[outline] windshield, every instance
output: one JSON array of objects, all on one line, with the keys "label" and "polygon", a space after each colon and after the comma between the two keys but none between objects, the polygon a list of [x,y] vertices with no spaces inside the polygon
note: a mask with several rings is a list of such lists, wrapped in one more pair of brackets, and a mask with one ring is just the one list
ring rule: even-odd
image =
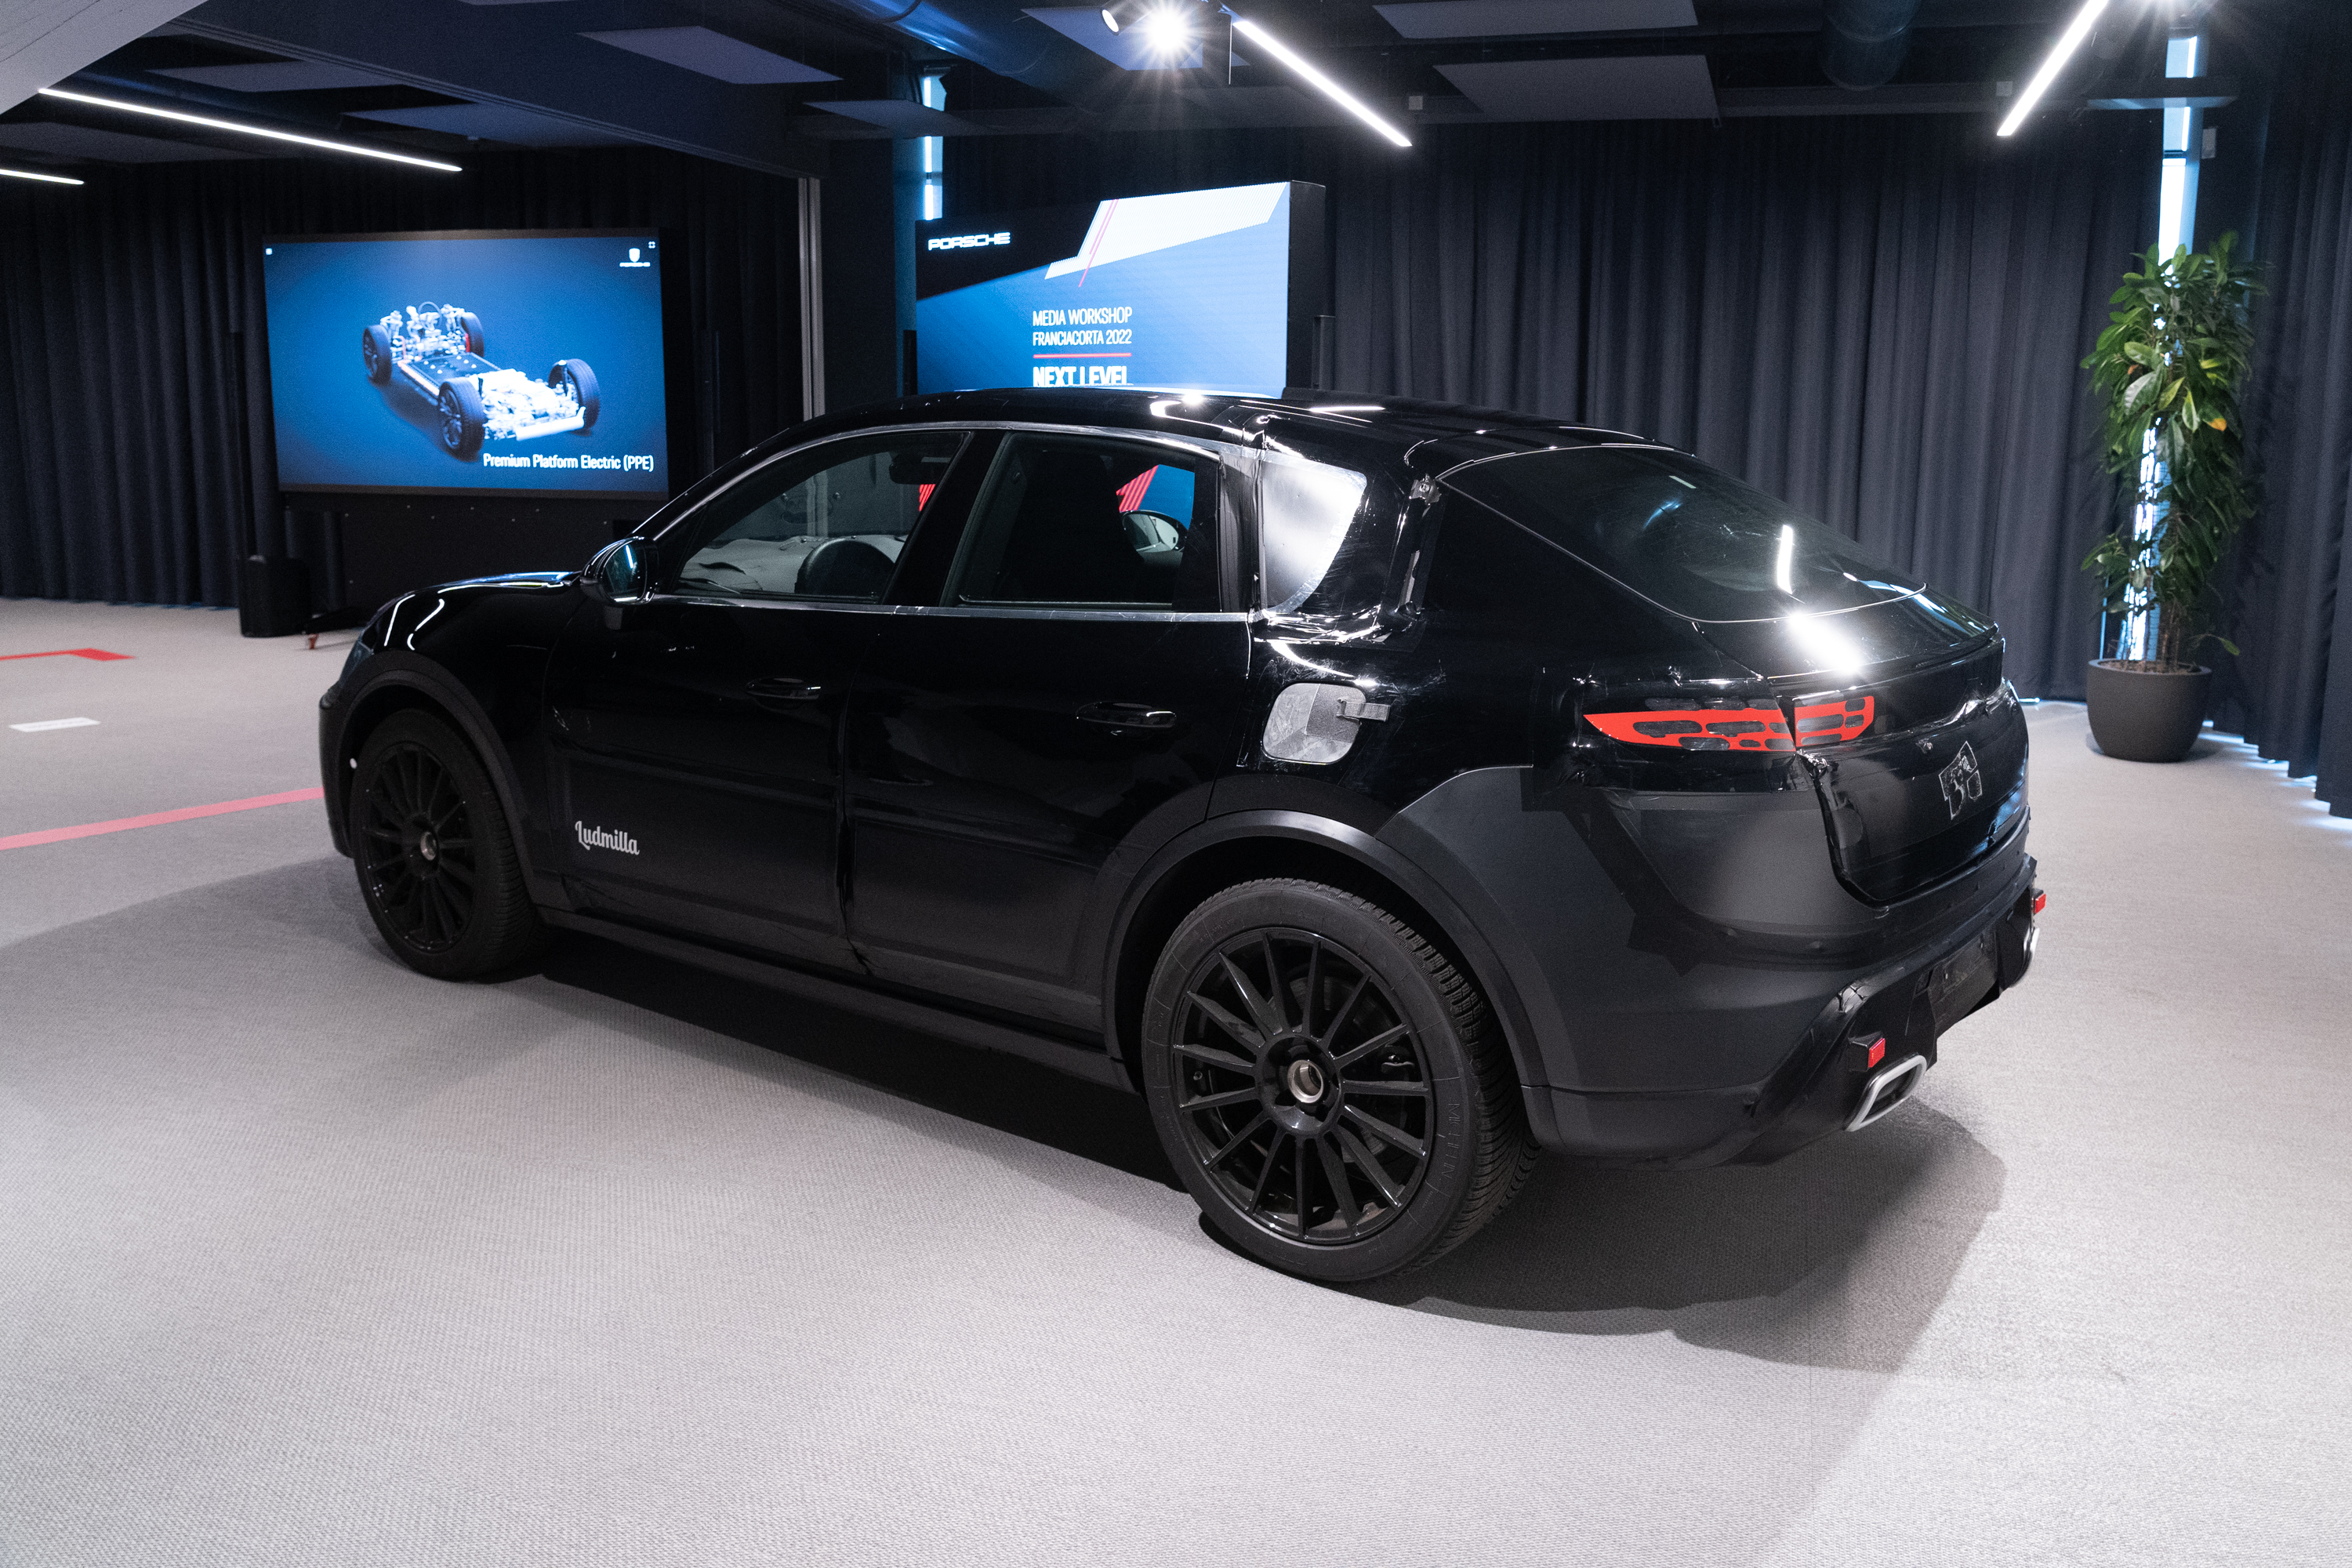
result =
[{"label": "windshield", "polygon": [[1696,459],[1664,448],[1612,447],[1558,449],[1474,462],[1444,477],[1447,488],[1493,509],[1677,616],[1699,621],[1753,621],[1849,609],[1905,596],[1919,586],[1864,552],[1854,542]]}]

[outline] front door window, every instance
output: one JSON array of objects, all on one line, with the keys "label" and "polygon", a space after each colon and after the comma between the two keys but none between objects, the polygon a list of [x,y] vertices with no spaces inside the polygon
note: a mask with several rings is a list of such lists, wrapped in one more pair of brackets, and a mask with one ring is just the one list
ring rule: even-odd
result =
[{"label": "front door window", "polygon": [[806,598],[878,603],[889,584],[904,544],[965,437],[960,433],[932,431],[856,438],[787,457],[759,469],[706,505],[694,520],[688,548],[669,586],[680,594],[756,598]]}]

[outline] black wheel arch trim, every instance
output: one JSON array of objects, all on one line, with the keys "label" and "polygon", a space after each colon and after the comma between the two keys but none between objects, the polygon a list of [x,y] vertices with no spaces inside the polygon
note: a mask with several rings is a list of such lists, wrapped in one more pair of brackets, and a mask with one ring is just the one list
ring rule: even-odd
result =
[{"label": "black wheel arch trim", "polygon": [[1548,1087],[1532,1026],[1505,960],[1488,935],[1444,887],[1393,846],[1346,823],[1308,812],[1267,809],[1235,812],[1212,817],[1161,847],[1130,882],[1119,904],[1102,964],[1105,1050],[1130,1072],[1137,1067],[1122,1036],[1122,968],[1137,920],[1165,884],[1207,850],[1249,839],[1287,839],[1339,854],[1398,889],[1439,929],[1423,933],[1448,947],[1466,966],[1494,1011],[1523,1086]]},{"label": "black wheel arch trim", "polygon": [[461,683],[432,662],[386,648],[374,655],[363,668],[364,683],[340,689],[331,737],[322,737],[322,762],[331,832],[338,852],[350,857],[345,821],[349,808],[349,781],[360,745],[352,743],[351,721],[373,698],[391,686],[413,690],[426,699],[426,705],[453,724],[483,763],[508,819],[516,852],[536,902],[551,902],[558,883],[541,875],[534,864],[520,780],[478,700]]}]

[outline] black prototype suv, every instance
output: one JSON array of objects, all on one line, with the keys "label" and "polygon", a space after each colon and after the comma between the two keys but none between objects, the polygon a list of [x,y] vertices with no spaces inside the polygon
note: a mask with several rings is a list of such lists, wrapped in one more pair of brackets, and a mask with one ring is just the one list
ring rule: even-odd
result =
[{"label": "black prototype suv", "polygon": [[329,818],[384,941],[418,971],[456,977],[514,964],[558,927],[583,931],[1141,1091],[1173,1165],[1221,1234],[1270,1265],[1320,1280],[1360,1280],[1429,1260],[1476,1231],[1523,1183],[1538,1148],[1626,1165],[1761,1162],[1884,1115],[1917,1086],[1943,1031],[2025,973],[2040,901],[2026,849],[2026,729],[1993,625],[1686,454],[1632,436],[1427,403],[1013,391],[924,396],[803,424],[724,467],[575,573],[506,576],[410,594],[377,612],[320,707]]}]

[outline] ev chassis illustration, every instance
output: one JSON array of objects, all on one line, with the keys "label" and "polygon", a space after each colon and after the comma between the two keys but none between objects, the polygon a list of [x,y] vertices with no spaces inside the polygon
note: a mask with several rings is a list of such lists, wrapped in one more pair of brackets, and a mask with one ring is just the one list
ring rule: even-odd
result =
[{"label": "ev chassis illustration", "polygon": [[599,386],[589,364],[578,359],[559,360],[541,383],[517,370],[498,367],[484,357],[485,339],[480,318],[458,306],[425,303],[394,310],[362,330],[362,364],[371,382],[388,384],[395,374],[437,408],[440,443],[453,456],[464,461],[478,455],[486,438],[522,440],[593,428],[600,412]]}]

